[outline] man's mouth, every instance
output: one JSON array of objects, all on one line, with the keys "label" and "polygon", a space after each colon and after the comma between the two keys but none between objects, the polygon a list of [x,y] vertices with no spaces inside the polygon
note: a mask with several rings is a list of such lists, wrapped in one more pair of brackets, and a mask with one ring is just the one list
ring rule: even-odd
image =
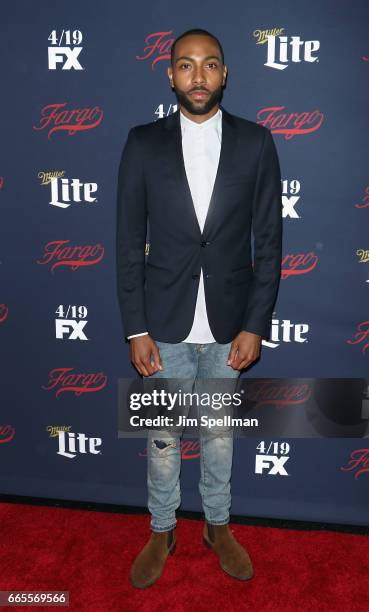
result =
[{"label": "man's mouth", "polygon": [[209,95],[208,92],[204,91],[195,91],[189,94],[196,99],[202,99],[208,96]]}]

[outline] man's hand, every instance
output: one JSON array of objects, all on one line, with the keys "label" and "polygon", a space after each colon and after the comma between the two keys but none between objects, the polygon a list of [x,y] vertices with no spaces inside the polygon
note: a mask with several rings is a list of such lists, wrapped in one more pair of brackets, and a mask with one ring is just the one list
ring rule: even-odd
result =
[{"label": "man's hand", "polygon": [[158,347],[149,334],[137,337],[130,339],[130,359],[140,374],[144,376],[149,376],[159,370],[163,370],[162,366],[160,354]]},{"label": "man's hand", "polygon": [[246,331],[241,331],[232,342],[228,358],[227,364],[236,370],[241,370],[249,365],[259,357],[261,344],[262,336]]}]

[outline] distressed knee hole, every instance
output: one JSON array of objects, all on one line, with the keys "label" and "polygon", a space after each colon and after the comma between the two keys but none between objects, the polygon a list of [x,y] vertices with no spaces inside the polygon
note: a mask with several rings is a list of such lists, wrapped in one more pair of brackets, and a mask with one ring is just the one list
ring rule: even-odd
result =
[{"label": "distressed knee hole", "polygon": [[177,444],[176,440],[169,440],[167,441],[155,439],[152,442],[152,447],[156,449],[159,454],[163,454],[168,448],[176,448]]}]

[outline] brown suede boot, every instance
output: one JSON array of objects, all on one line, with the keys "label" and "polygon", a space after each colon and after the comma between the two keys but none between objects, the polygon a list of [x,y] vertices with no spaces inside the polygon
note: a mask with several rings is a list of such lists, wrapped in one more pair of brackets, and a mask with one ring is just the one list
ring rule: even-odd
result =
[{"label": "brown suede boot", "polygon": [[253,577],[253,566],[249,554],[235,538],[228,524],[224,525],[217,525],[211,524],[206,521],[203,532],[203,540],[205,544],[215,552],[219,559],[220,565],[225,572],[231,576],[240,580],[247,580]]},{"label": "brown suede boot", "polygon": [[135,559],[132,565],[130,574],[131,582],[136,588],[145,588],[153,584],[159,579],[163,571],[168,555],[174,553],[176,546],[175,529],[163,532],[156,532],[152,531],[151,535],[148,541]]}]

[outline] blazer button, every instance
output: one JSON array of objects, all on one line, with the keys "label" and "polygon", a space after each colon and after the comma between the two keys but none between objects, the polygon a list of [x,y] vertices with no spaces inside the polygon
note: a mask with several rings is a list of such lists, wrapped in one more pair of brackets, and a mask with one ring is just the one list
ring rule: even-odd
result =
[{"label": "blazer button", "polygon": [[197,279],[201,276],[198,274],[193,274],[192,277],[192,279]]},{"label": "blazer button", "polygon": [[201,243],[201,247],[205,247],[211,243],[208,241],[202,241]]}]

